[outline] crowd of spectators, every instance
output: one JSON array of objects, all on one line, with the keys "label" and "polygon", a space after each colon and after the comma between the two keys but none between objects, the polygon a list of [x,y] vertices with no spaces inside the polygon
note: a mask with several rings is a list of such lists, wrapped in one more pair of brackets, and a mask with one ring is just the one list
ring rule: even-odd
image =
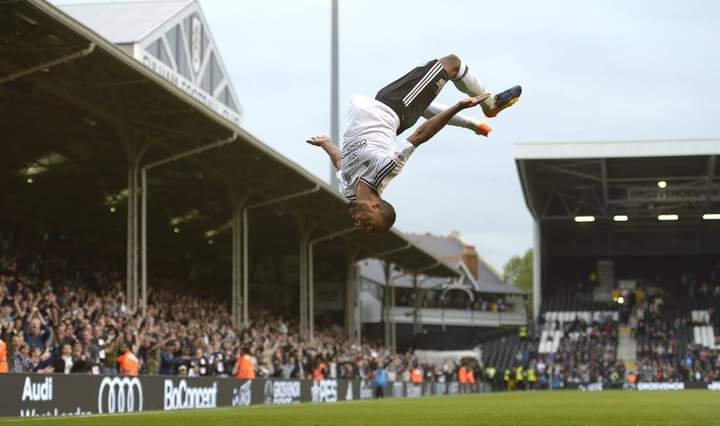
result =
[{"label": "crowd of spectators", "polygon": [[[160,374],[196,376],[237,376],[240,357],[247,356],[252,360],[253,377],[292,378],[353,378],[372,379],[378,366],[382,366],[389,381],[412,381],[412,372],[419,369],[426,380],[456,381],[460,366],[448,361],[438,365],[422,364],[412,352],[392,354],[381,345],[368,342],[353,345],[340,327],[330,324],[319,327],[313,340],[301,339],[297,321],[277,313],[260,310],[252,312],[248,326],[233,326],[226,301],[195,293],[166,283],[151,288],[147,310],[144,315],[129,308],[126,302],[122,276],[105,263],[91,261],[91,256],[69,256],[67,250],[60,252],[47,235],[37,239],[14,240],[12,233],[0,233],[0,339],[5,343],[9,371],[27,373]],[[525,334],[511,368],[501,371],[474,364],[474,377],[491,382],[498,388],[552,388],[601,382],[619,385],[627,376],[624,364],[617,359],[618,323],[609,316],[598,320],[539,324],[539,329],[561,330],[562,334],[557,351],[549,354],[538,353],[539,338]],[[691,381],[710,382],[720,380],[720,350],[683,342],[680,330],[690,330],[690,320],[667,306],[676,295],[661,288],[641,286],[625,295],[620,320],[632,329],[637,342],[637,380],[646,382]],[[472,303],[465,293],[454,292],[441,301],[439,292],[425,291],[422,306],[502,312],[512,308],[499,296],[478,297]],[[681,279],[691,297],[714,298],[720,287],[717,272],[699,284],[688,274]],[[415,292],[399,292],[399,304],[413,306]],[[709,308],[711,325],[720,323],[714,308]],[[129,355],[135,362],[129,371],[121,361]]]},{"label": "crowd of spectators", "polygon": [[553,364],[558,363],[562,366],[561,370],[565,377],[566,382],[573,383],[587,383],[611,378],[612,372],[625,369],[617,359],[618,323],[609,315],[600,321],[585,322],[579,319],[564,325],[563,336],[560,341],[558,351],[552,359]]},{"label": "crowd of spectators", "polygon": [[538,353],[540,343],[539,336],[524,338],[521,347],[516,354],[514,368],[506,370],[504,379],[506,383],[520,384],[530,388],[556,388],[571,385],[584,385],[589,383],[604,382],[620,383],[625,373],[625,367],[617,358],[618,323],[609,315],[601,319],[588,322],[578,318],[571,322],[542,322],[539,329],[558,330],[562,333],[556,353]]},{"label": "crowd of spectators", "polygon": [[689,344],[680,368],[684,379],[687,381],[694,381],[708,383],[720,381],[720,350],[706,348],[693,344]]},{"label": "crowd of spectators", "polygon": [[[539,324],[539,329],[562,329],[563,335],[556,353],[542,355],[532,352],[533,344],[539,344],[539,337],[532,338],[523,351],[516,358],[515,365],[525,369],[525,377],[531,369],[538,376],[537,383],[554,383],[558,386],[602,382],[617,385],[623,382],[696,382],[709,383],[720,380],[720,350],[713,347],[704,347],[693,342],[693,326],[708,325],[713,326],[716,336],[720,330],[720,316],[715,311],[720,302],[720,261],[707,273],[701,274],[663,275],[659,274],[653,279],[638,281],[637,285],[629,289],[614,289],[611,296],[620,321],[616,322],[608,318],[604,321],[589,324],[579,320],[569,323]],[[618,328],[621,324],[629,327],[637,345],[635,365],[626,369],[625,363],[617,358]],[[709,314],[709,321],[697,325],[692,322],[690,314],[691,309],[705,309]],[[518,381],[513,369],[509,369],[509,379]],[[548,376],[545,381],[539,378],[544,375]]]},{"label": "crowd of spectators", "polygon": [[[514,305],[506,300],[502,295],[496,295],[484,293],[474,292],[472,300],[465,291],[442,292],[443,290],[426,289],[421,292],[420,308],[451,309],[471,311],[494,312],[508,312],[513,310]],[[397,302],[397,306],[414,306],[416,298],[416,294],[414,290],[409,288],[400,288],[396,290],[398,295]]]},{"label": "crowd of spectators", "polygon": [[[709,383],[720,379],[720,353],[717,349],[705,347],[693,342],[693,326],[708,325],[714,327],[716,333],[720,329],[715,307],[720,303],[720,261],[704,274],[683,273],[678,279],[664,280],[659,277],[646,290],[642,286],[631,292],[639,296],[630,313],[628,324],[634,331],[638,344],[637,359],[639,380],[643,381],[666,382],[698,382]],[[690,310],[700,308],[709,312],[709,322],[694,324],[690,315]]]},{"label": "crowd of spectators", "polygon": [[[672,298],[671,293],[660,290],[649,296],[647,301],[638,304],[630,320],[630,325],[635,327],[638,344],[637,360],[639,377],[644,381],[667,382],[698,382],[709,383],[720,379],[720,353],[718,349],[705,347],[693,342],[693,325],[709,325],[717,328],[718,323],[715,308],[711,306],[707,311],[709,315],[709,321],[696,324],[686,315],[680,315],[666,305],[674,305],[667,300]],[[712,297],[712,293],[708,293],[706,297]],[[683,279],[692,280],[692,277]]]},{"label": "crowd of spectators", "polygon": [[649,291],[646,297],[644,289],[640,288],[631,293],[641,295],[632,299],[634,302],[628,310],[628,324],[633,331],[637,344],[637,367],[639,380],[645,382],[674,382],[683,380],[679,370],[680,340],[678,332],[686,325],[686,318],[681,315],[670,315],[665,305],[666,294],[660,290]]},{"label": "crowd of spectators", "polygon": [[54,251],[51,235],[35,241],[26,238],[20,243],[10,233],[0,234],[0,339],[6,343],[9,372],[30,373],[159,374],[197,376],[237,376],[240,356],[248,355],[252,361],[252,376],[283,378],[370,378],[378,363],[382,363],[390,380],[410,380],[410,371],[420,368],[426,378],[440,381],[453,380],[459,367],[453,363],[438,365],[421,364],[412,352],[392,354],[378,343],[351,344],[341,327],[328,325],[316,331],[314,340],[301,339],[297,321],[272,312],[257,310],[251,313],[249,326],[233,327],[227,302],[206,295],[200,296],[186,288],[180,289],[167,284],[150,289],[146,315],[127,307],[122,276],[99,263],[97,267],[85,258],[78,263],[67,251]]},{"label": "crowd of spectators", "polygon": [[[494,350],[505,351],[505,347],[512,348],[513,359],[506,361],[496,358],[496,362],[504,365],[492,382],[495,388],[511,390],[536,389],[552,389],[570,386],[581,386],[601,382],[620,387],[626,372],[624,364],[617,359],[618,323],[611,314],[588,322],[578,318],[572,322],[544,321],[538,324],[534,333],[521,326],[517,336],[505,337],[502,344]],[[548,353],[540,352],[540,347],[549,342],[540,342],[541,330],[559,331],[561,335],[556,351]],[[494,367],[488,364],[485,371]]]}]

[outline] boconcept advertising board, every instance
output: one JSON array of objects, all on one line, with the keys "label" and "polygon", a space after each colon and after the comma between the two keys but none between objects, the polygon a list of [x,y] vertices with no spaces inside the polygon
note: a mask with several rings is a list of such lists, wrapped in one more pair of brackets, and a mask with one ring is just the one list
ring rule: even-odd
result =
[{"label": "boconcept advertising board", "polygon": [[[4,396],[0,409],[0,416],[64,416],[124,413],[157,410],[202,409],[229,406],[242,406],[254,404],[295,404],[303,402],[330,403],[360,399],[373,399],[374,393],[372,382],[356,380],[277,380],[273,379],[245,381],[229,378],[190,378],[151,376],[136,377],[80,375],[32,375],[10,374],[0,376],[0,387]],[[386,397],[415,397],[480,391],[482,386],[462,387],[455,383],[428,383],[421,385],[397,382],[388,384],[385,390]]]}]

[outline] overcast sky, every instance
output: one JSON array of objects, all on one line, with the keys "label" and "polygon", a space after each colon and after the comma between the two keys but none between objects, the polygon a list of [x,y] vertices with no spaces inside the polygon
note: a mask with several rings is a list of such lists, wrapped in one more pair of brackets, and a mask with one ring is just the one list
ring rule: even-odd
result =
[{"label": "overcast sky", "polygon": [[[521,141],[577,141],[709,137],[720,137],[720,1],[628,1],[520,1],[340,0],[340,65],[341,129],[351,94],[374,95],[378,89],[419,64],[450,53],[459,54],[493,92],[522,83],[523,97],[515,106],[491,121],[494,131],[488,140],[463,129],[447,128],[413,155],[402,174],[387,189],[384,196],[397,207],[399,230],[443,234],[456,230],[498,269],[509,259],[532,245],[532,221],[524,202],[512,155],[512,144]],[[255,1],[199,0],[244,109],[243,126],[268,144],[327,181],[330,166],[322,152],[303,143],[307,136],[329,132],[330,46],[330,0],[271,0]],[[439,98],[448,105],[461,97],[450,83]],[[78,3],[64,0],[53,3]]]}]

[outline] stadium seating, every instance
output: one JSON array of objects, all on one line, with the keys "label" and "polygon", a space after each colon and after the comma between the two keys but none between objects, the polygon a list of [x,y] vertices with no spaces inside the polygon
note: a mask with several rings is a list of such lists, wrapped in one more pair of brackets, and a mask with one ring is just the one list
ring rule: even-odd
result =
[{"label": "stadium seating", "polygon": [[490,341],[483,345],[483,362],[486,367],[491,366],[501,371],[507,368],[512,368],[519,363],[524,363],[528,349],[528,343],[524,341],[516,335],[512,334],[501,338]]},{"label": "stadium seating", "polygon": [[710,312],[707,310],[693,310],[691,313],[691,318],[693,325],[693,343],[702,347],[710,349],[720,349],[720,345],[717,344],[716,340],[714,327],[710,323]]},{"label": "stadium seating", "polygon": [[543,330],[540,337],[538,349],[538,352],[542,354],[553,353],[557,352],[563,332],[559,330]]},{"label": "stadium seating", "polygon": [[717,346],[715,342],[715,336],[714,331],[712,326],[707,325],[705,326],[697,326],[693,327],[693,338],[694,343],[706,348],[713,349],[720,349],[720,346]]}]

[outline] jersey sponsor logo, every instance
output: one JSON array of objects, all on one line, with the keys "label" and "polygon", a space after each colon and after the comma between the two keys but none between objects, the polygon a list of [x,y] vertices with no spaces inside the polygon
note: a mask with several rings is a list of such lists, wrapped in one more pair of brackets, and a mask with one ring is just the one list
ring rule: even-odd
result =
[{"label": "jersey sponsor logo", "polygon": [[342,151],[342,159],[344,159],[348,156],[355,153],[360,150],[367,147],[367,139],[358,139],[360,140],[353,141],[344,145]]},{"label": "jersey sponsor logo", "polygon": [[[341,155],[341,169],[345,171],[354,167],[357,166],[360,161],[360,157],[357,153],[361,150],[367,147],[367,143],[366,139],[361,139],[343,145],[343,149]],[[342,175],[344,176],[346,185],[348,184],[350,179],[346,172]],[[367,163],[366,166],[370,163]]]},{"label": "jersey sponsor logo", "polygon": [[143,391],[141,382],[138,378],[118,377],[104,377],[100,384],[98,392],[98,413],[120,413],[127,412],[142,411],[143,407]]}]

